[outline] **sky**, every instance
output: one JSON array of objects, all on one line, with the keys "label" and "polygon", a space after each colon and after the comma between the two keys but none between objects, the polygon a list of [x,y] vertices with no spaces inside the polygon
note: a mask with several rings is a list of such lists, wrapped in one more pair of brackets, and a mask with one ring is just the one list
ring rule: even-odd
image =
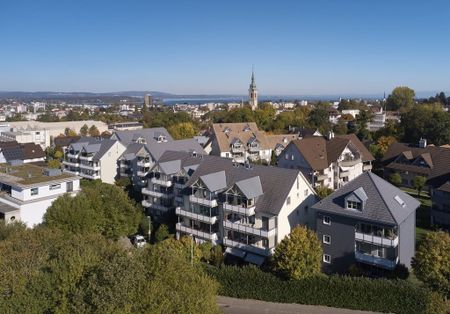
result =
[{"label": "sky", "polygon": [[419,92],[450,91],[450,1],[381,0],[373,1],[349,0],[274,1],[256,0],[206,0],[162,1],[38,0],[0,0],[0,91],[80,91],[103,92],[141,90],[159,91],[180,94],[247,94],[253,64],[258,90],[261,95],[357,95],[389,93],[395,86],[408,86]]}]

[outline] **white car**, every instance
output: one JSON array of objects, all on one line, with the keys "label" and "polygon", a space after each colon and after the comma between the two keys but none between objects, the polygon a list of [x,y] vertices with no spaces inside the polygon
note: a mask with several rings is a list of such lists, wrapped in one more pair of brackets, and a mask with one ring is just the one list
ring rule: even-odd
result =
[{"label": "white car", "polygon": [[141,235],[136,235],[132,237],[131,241],[135,247],[140,248],[145,246],[146,242],[145,238]]}]

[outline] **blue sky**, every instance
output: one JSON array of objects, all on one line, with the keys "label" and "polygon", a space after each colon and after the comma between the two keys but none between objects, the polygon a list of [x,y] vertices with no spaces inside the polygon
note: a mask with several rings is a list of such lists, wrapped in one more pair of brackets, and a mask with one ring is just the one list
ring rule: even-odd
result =
[{"label": "blue sky", "polygon": [[155,90],[183,94],[243,94],[247,92],[252,64],[255,65],[256,81],[260,94],[273,95],[374,94],[388,92],[398,85],[406,85],[418,91],[450,90],[450,1],[405,1],[318,0],[310,1],[213,1],[149,1],[129,0],[118,1],[76,0],[40,1],[2,0],[0,4],[0,90],[55,91],[96,91]]}]

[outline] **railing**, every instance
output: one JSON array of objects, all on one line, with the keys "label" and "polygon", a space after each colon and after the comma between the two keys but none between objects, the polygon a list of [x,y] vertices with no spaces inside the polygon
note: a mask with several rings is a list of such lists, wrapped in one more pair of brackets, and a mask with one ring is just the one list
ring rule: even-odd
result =
[{"label": "railing", "polygon": [[142,177],[146,177],[148,173],[148,172],[141,171],[137,171],[137,176]]},{"label": "railing", "polygon": [[154,203],[151,202],[147,200],[143,200],[142,202],[142,206],[147,208],[151,208],[159,210],[165,212],[169,210],[169,207],[166,207],[166,206]]},{"label": "railing", "polygon": [[186,187],[185,183],[174,182],[174,187],[178,189],[184,189]]},{"label": "railing", "polygon": [[193,195],[190,195],[189,197],[189,201],[192,203],[194,203],[207,206],[210,207],[217,207],[218,205],[217,201],[216,199],[208,200],[210,199],[200,198]]},{"label": "railing", "polygon": [[180,223],[176,223],[176,230],[202,239],[211,241],[216,242],[218,239],[218,234],[216,233],[211,233],[205,232],[188,227],[185,226]]},{"label": "railing", "polygon": [[66,165],[74,167],[79,167],[80,164],[77,162],[73,162],[65,160],[63,160],[63,164]]},{"label": "railing", "polygon": [[158,179],[154,177],[152,179],[151,177],[151,182],[155,184],[157,184],[163,186],[169,187],[172,186],[172,181],[170,179],[164,180]]},{"label": "railing", "polygon": [[346,159],[339,162],[339,165],[345,167],[350,167],[362,162],[360,158],[356,158],[358,159]]},{"label": "railing", "polygon": [[80,163],[79,167],[82,168],[90,170],[100,170],[100,166],[98,165],[88,165],[81,163]]},{"label": "railing", "polygon": [[251,152],[259,152],[260,151],[260,147],[258,146],[259,147],[255,147],[249,146],[248,150]]},{"label": "railing", "polygon": [[357,261],[365,263],[388,269],[394,269],[396,266],[398,262],[399,258],[397,257],[396,256],[395,260],[391,260],[367,254],[361,252],[355,251],[355,258]]},{"label": "railing", "polygon": [[143,194],[148,195],[153,197],[162,198],[171,198],[174,196],[173,193],[166,193],[152,190],[148,188],[143,188],[142,191]]},{"label": "railing", "polygon": [[372,170],[372,165],[370,164],[365,164],[367,165],[363,165],[363,171],[368,171]]},{"label": "railing", "polygon": [[245,148],[241,146],[242,147],[237,147],[231,146],[231,152],[244,152],[245,150]]},{"label": "railing", "polygon": [[99,179],[100,177],[100,175],[96,174],[88,174],[83,172],[79,172],[79,175],[82,177],[89,179],[96,180],[94,179]]},{"label": "railing", "polygon": [[237,248],[245,251],[248,252],[264,256],[269,256],[273,254],[273,249],[269,249],[255,246],[256,245],[247,244],[229,239],[225,237],[223,240],[223,243],[225,246]]},{"label": "railing", "polygon": [[348,177],[350,175],[350,171],[342,171],[339,173],[339,177],[341,178]]},{"label": "railing", "polygon": [[355,240],[356,240],[368,243],[376,244],[384,246],[395,247],[398,245],[399,240],[398,236],[395,236],[395,238],[391,239],[383,237],[363,233],[356,231],[355,232]]},{"label": "railing", "polygon": [[227,210],[244,215],[249,216],[251,216],[255,215],[255,205],[247,207],[245,207],[238,205],[233,205],[228,203],[224,203],[223,206],[224,209]]},{"label": "railing", "polygon": [[67,169],[63,169],[64,172],[76,175],[79,175],[79,171],[71,170]]},{"label": "railing", "polygon": [[68,153],[67,152],[66,157],[71,158],[78,159],[79,155],[79,153],[77,154]]},{"label": "railing", "polygon": [[276,234],[276,229],[266,230],[259,228],[252,227],[238,222],[233,222],[226,220],[223,223],[224,228],[226,228],[245,233],[259,236],[263,237],[268,238]]},{"label": "railing", "polygon": [[137,162],[137,166],[142,167],[148,167],[146,168],[150,167],[150,161],[141,160]]},{"label": "railing", "polygon": [[80,155],[79,158],[81,160],[85,160],[89,161],[93,160],[94,155],[93,157],[93,155],[89,156],[84,156]]},{"label": "railing", "polygon": [[316,181],[320,182],[323,181],[324,181],[329,177],[325,174],[318,174],[320,175],[316,175]]},{"label": "railing", "polygon": [[187,217],[193,219],[210,224],[214,224],[217,222],[218,218],[217,216],[209,216],[195,213],[188,211],[185,210],[179,207],[176,208],[176,213],[177,215]]}]

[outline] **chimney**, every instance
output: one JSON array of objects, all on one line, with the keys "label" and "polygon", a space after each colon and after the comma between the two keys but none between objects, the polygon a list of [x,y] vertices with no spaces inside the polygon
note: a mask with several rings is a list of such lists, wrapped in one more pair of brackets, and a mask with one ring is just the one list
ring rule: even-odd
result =
[{"label": "chimney", "polygon": [[423,138],[422,137],[419,141],[419,147],[422,148],[426,148],[427,146],[427,140]]},{"label": "chimney", "polygon": [[333,131],[329,131],[328,134],[328,140],[330,140],[334,138],[334,132]]}]

